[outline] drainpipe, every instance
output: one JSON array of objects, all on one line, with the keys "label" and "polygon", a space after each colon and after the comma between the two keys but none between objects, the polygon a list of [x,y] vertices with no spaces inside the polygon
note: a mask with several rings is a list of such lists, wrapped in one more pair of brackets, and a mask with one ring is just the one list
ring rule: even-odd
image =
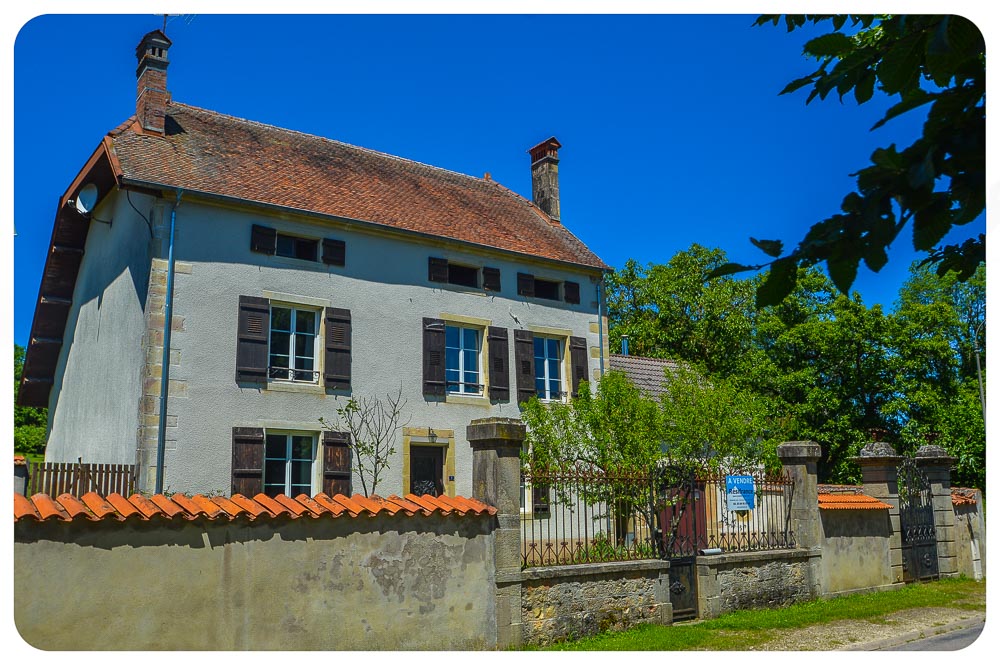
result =
[{"label": "drainpipe", "polygon": [[603,272],[596,285],[596,291],[598,307],[599,348],[600,376],[603,377],[605,371],[604,356],[603,313],[603,289],[604,279]]},{"label": "drainpipe", "polygon": [[170,340],[171,342],[174,268],[174,250],[176,211],[180,204],[183,191],[178,188],[175,204],[171,212],[168,248],[168,268],[166,286],[164,314],[163,347],[161,366],[161,386],[159,402],[159,413],[157,447],[155,494],[162,494],[163,490],[164,457],[165,453],[165,435],[169,378]]}]

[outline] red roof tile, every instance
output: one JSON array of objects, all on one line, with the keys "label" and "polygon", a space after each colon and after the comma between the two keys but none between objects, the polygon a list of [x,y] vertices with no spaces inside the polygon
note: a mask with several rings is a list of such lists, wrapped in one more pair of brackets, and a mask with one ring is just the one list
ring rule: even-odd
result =
[{"label": "red roof tile", "polygon": [[848,494],[818,494],[819,509],[832,510],[871,510],[890,509],[892,506],[867,495],[846,493]]},{"label": "red roof tile", "polygon": [[168,105],[165,137],[139,132],[135,122],[123,124],[110,133],[114,156],[126,181],[163,186],[379,225],[592,268],[607,269],[606,265],[558,221],[551,219],[534,204],[492,180],[477,178],[359,147],[177,103]]},{"label": "red roof tile", "polygon": [[310,498],[303,494],[293,499],[282,494],[272,498],[260,493],[251,499],[239,494],[229,497],[186,496],[182,494],[143,496],[135,494],[128,499],[112,492],[106,499],[91,491],[79,499],[68,494],[60,495],[56,501],[44,494],[33,495],[30,499],[14,493],[14,520],[41,521],[56,519],[63,521],[122,519],[134,516],[146,522],[154,517],[193,520],[203,516],[209,519],[230,520],[245,516],[249,520],[282,516],[292,519],[308,516],[314,518],[337,517],[346,513],[351,516],[405,513],[408,517],[417,514],[495,515],[496,509],[474,499],[463,497],[417,497],[411,494],[404,498],[393,495],[388,497],[354,495],[350,498],[339,494],[332,498],[322,493]]},{"label": "red roof tile", "polygon": [[952,487],[951,492],[951,498],[953,506],[976,505],[977,503],[977,495],[980,490],[969,488]]}]

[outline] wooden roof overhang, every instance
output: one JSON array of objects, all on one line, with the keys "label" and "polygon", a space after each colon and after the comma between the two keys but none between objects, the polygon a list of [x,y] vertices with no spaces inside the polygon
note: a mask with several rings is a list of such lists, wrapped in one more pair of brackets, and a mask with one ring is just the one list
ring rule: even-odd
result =
[{"label": "wooden roof overhang", "polygon": [[105,137],[59,200],[28,342],[18,396],[18,406],[47,407],[81,262],[91,220],[79,212],[73,202],[86,184],[94,184],[98,190],[98,204],[119,184],[121,173],[113,154],[110,137]]}]

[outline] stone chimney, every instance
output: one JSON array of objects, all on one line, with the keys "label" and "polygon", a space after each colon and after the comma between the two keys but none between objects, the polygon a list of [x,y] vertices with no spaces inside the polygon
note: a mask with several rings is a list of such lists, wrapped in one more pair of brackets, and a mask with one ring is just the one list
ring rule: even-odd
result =
[{"label": "stone chimney", "polygon": [[551,137],[532,148],[528,151],[531,159],[532,185],[532,197],[535,204],[555,220],[560,220],[559,184],[558,179],[558,149],[562,146],[555,137]]},{"label": "stone chimney", "polygon": [[137,83],[136,116],[142,127],[146,131],[163,135],[165,130],[165,118],[166,108],[171,100],[167,87],[166,72],[169,62],[167,58],[168,50],[172,43],[162,31],[154,30],[144,36],[135,51],[138,60]]}]

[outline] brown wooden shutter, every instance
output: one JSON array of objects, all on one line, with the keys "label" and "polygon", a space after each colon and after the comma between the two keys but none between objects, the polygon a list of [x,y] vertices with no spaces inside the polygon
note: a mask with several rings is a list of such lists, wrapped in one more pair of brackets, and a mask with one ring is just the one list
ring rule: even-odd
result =
[{"label": "brown wooden shutter", "polygon": [[517,273],[517,294],[531,297],[535,296],[534,279],[533,275],[524,273]]},{"label": "brown wooden shutter", "polygon": [[351,458],[350,437],[349,433],[325,431],[323,435],[323,492],[331,497],[340,494],[348,497],[352,496],[351,477]]},{"label": "brown wooden shutter", "polygon": [[276,240],[277,234],[276,229],[255,224],[252,226],[251,239],[251,251],[272,255],[276,254]]},{"label": "brown wooden shutter", "polygon": [[350,390],[351,386],[351,365],[352,327],[350,310],[338,308],[328,307],[325,311],[325,320],[326,332],[325,336],[324,381],[325,387],[329,389]]},{"label": "brown wooden shutter", "polygon": [[448,283],[448,259],[429,257],[428,262],[428,279],[432,282],[439,282]]},{"label": "brown wooden shutter", "polygon": [[530,331],[514,329],[515,369],[517,392],[517,399],[518,405],[527,401],[536,394],[534,358],[534,336]]},{"label": "brown wooden shutter", "polygon": [[571,396],[576,397],[578,393],[578,389],[580,381],[589,381],[588,361],[587,352],[587,343],[585,338],[581,337],[569,337],[569,343],[572,385],[571,386]]},{"label": "brown wooden shutter", "polygon": [[501,292],[500,270],[496,268],[488,267],[483,267],[483,288],[488,291]]},{"label": "brown wooden shutter", "polygon": [[423,322],[423,394],[431,396],[445,396],[445,324],[443,320],[424,317]]},{"label": "brown wooden shutter", "polygon": [[564,281],[564,296],[565,302],[572,304],[579,304],[580,300],[580,287],[579,283],[570,281]]},{"label": "brown wooden shutter", "polygon": [[268,362],[268,339],[270,322],[269,301],[264,298],[240,295],[239,303],[237,343],[236,382],[266,382]]},{"label": "brown wooden shutter", "polygon": [[346,260],[346,243],[342,240],[328,238],[324,238],[322,242],[323,251],[322,256],[322,262],[328,265],[345,266]]},{"label": "brown wooden shutter", "polygon": [[508,330],[502,327],[489,326],[487,332],[489,373],[489,396],[491,400],[500,401],[510,401]]},{"label": "brown wooden shutter", "polygon": [[232,432],[232,494],[240,494],[251,498],[263,491],[264,443],[264,432],[262,428],[242,427],[233,427]]}]

